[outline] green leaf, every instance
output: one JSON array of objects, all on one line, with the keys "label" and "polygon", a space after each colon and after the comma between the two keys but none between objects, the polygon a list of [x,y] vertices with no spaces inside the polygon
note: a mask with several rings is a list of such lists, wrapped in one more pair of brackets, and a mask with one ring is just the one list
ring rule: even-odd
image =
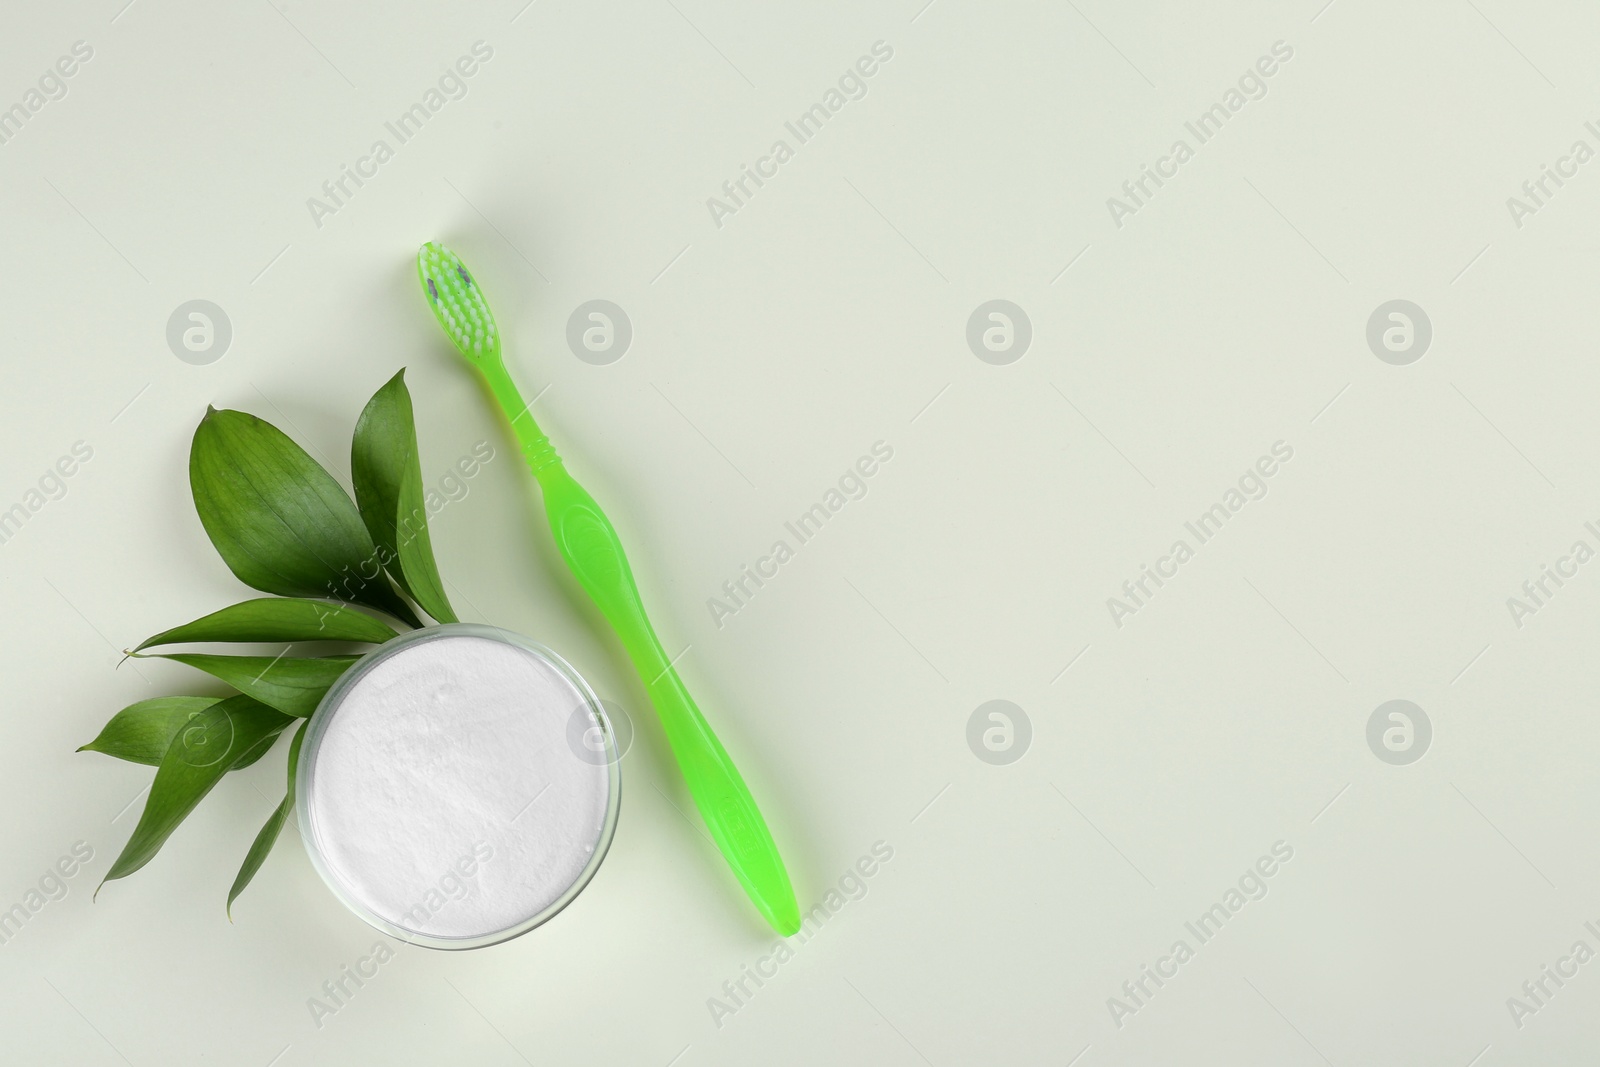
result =
[{"label": "green leaf", "polygon": [[259,598],[236,604],[156,635],[144,641],[134,651],[162,644],[197,642],[294,642],[316,640],[350,641],[380,644],[398,635],[396,631],[378,619],[352,608],[321,600],[286,598]]},{"label": "green leaf", "polygon": [[[254,747],[242,754],[233,764],[229,770],[241,770],[260,760],[271,748],[277,739],[277,732],[264,738]],[[283,715],[285,727],[289,723],[295,721],[295,717]]]},{"label": "green leaf", "polygon": [[143,867],[155,855],[176,828],[242,755],[256,747],[262,740],[281,731],[288,720],[283,715],[244,695],[221,700],[200,712],[175,735],[158,768],[137,827],[101,883],[125,877]]},{"label": "green leaf", "polygon": [[241,692],[285,714],[302,718],[310,716],[326,691],[345,670],[360,657],[347,655],[311,658],[297,657],[234,656],[190,653],[157,654],[154,658],[166,658],[195,667],[225,682]]},{"label": "green leaf", "polygon": [[433,552],[427,518],[420,468],[415,460],[404,474],[400,493],[399,548],[400,566],[410,585],[415,600],[439,623],[454,623],[459,621],[446,595]]},{"label": "green leaf", "polygon": [[458,621],[444,591],[431,547],[411,398],[401,370],[370,399],[357,422],[352,448],[352,478],[362,519],[387,566],[405,591],[431,616],[442,623]]},{"label": "green leaf", "polygon": [[[123,709],[110,720],[95,739],[77,750],[98,752],[145,765],[159,766],[175,735],[198,714],[223,699],[215,697],[171,696],[142,701]],[[237,770],[248,766],[260,759],[276,740],[277,732],[273,732],[254,748],[242,754],[230,769]],[[294,719],[289,716],[281,716],[280,729]]]},{"label": "green leaf", "polygon": [[231,922],[231,904],[247,886],[259,870],[276,841],[293,807],[296,791],[297,766],[306,723],[302,723],[296,732],[291,744],[288,761],[288,785],[285,798],[269,817],[257,835],[231,888],[227,899],[226,912]]},{"label": "green leaf", "polygon": [[190,457],[190,481],[196,508],[208,536],[234,574],[246,584],[266,592],[299,597],[329,597],[370,605],[414,626],[422,624],[385,577],[371,537],[349,497],[329,473],[281,431],[257,417],[238,411],[209,409],[195,432]]},{"label": "green leaf", "polygon": [[195,716],[222,699],[214,697],[170,696],[140,701],[121,710],[112,717],[94,740],[80,747],[77,751],[94,751],[132,762],[153,766],[158,766],[179,729]]},{"label": "green leaf", "polygon": [[397,541],[397,519],[399,511],[399,487],[415,447],[414,428],[409,392],[403,383],[403,368],[368,401],[357,422],[352,444],[351,459],[352,482],[361,519],[378,549],[379,555],[404,590],[415,598],[406,577],[398,566]]}]

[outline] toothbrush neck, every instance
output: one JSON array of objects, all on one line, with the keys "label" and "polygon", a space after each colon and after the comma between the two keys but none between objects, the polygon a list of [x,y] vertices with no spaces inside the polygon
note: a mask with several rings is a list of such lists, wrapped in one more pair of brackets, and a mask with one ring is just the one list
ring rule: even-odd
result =
[{"label": "toothbrush neck", "polygon": [[520,393],[502,365],[484,367],[486,380],[510,423],[519,442],[524,460],[535,477],[541,480],[564,469],[559,455],[539,426]]},{"label": "toothbrush neck", "polygon": [[564,466],[560,457],[554,447],[544,435],[534,428],[531,435],[518,434],[524,459],[535,478],[543,483],[547,477],[564,472]]}]

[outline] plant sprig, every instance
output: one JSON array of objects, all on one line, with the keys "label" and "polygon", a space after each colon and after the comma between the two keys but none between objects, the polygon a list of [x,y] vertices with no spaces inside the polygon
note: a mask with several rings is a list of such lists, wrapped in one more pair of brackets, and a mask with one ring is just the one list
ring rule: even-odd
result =
[{"label": "plant sprig", "polygon": [[[422,626],[424,616],[443,623],[456,621],[431,551],[412,404],[402,370],[376,392],[362,413],[353,435],[351,463],[355,500],[303,449],[273,425],[246,412],[208,408],[193,437],[189,466],[192,495],[203,528],[228,567],[244,584],[271,596],[243,601],[151,636],[128,654],[170,659],[199,669],[235,689],[232,697],[167,696],[140,701],[117,712],[94,739],[80,748],[157,768],[135,831],[100,884],[128,876],[147,864],[191,811],[226,774],[257,762],[298,718],[289,755],[287,793],[256,836],[228,893],[226,911],[256,875],[292,813],[299,751],[307,719],[333,683],[360,657],[352,655],[289,656],[292,644],[329,641],[377,646],[400,635],[390,619],[410,628]],[[244,656],[189,652],[145,652],[159,646],[214,642],[284,644],[278,656]]]}]

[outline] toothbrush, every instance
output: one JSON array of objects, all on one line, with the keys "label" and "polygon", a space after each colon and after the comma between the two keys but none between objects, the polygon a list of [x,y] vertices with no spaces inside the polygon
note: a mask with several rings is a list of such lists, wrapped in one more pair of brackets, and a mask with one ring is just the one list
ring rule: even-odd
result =
[{"label": "toothbrush", "polygon": [[736,767],[691,698],[653,630],[638,593],[618,535],[598,505],[570,474],[531,414],[504,366],[501,337],[482,291],[458,257],[443,245],[431,241],[418,252],[418,274],[437,320],[458,350],[480,372],[519,440],[523,456],[539,486],[555,542],[566,563],[618,635],[654,705],[691,794],[712,837],[761,915],[784,937],[796,933],[802,923],[786,868],[761,814]]}]

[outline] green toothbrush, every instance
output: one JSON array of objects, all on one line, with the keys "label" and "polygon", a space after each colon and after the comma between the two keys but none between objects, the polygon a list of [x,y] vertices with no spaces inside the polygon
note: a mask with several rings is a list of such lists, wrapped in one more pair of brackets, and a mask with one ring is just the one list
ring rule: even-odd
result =
[{"label": "green toothbrush", "polygon": [[479,370],[512,426],[529,468],[540,486],[548,520],[561,555],[617,634],[651,697],[693,798],[715,842],[759,911],[778,932],[788,937],[800,928],[799,912],[785,866],[761,814],[735,766],[688,693],[650,625],[616,531],[591,496],[570,476],[553,446],[539,428],[503,364],[501,339],[483,292],[454,252],[432,241],[418,252],[419,275],[436,318],[462,355]]}]

